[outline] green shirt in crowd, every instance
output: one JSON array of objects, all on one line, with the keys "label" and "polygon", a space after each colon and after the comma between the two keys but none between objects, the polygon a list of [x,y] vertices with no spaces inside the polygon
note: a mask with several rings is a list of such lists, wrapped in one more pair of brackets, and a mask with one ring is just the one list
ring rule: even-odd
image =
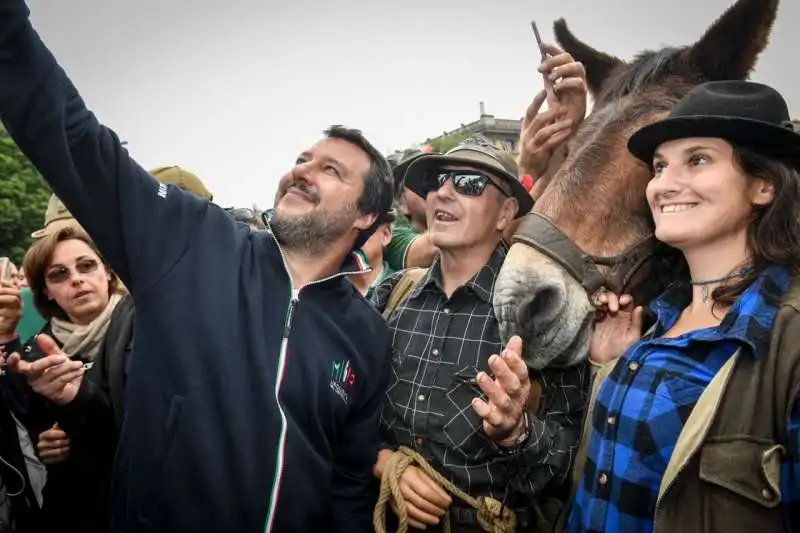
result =
[{"label": "green shirt in crowd", "polygon": [[374,290],[382,281],[395,272],[386,261],[383,264],[383,268],[380,274],[372,284],[369,288],[365,296],[366,299],[370,299],[372,294]]},{"label": "green shirt in crowd", "polygon": [[20,340],[24,343],[34,335],[40,333],[46,322],[44,318],[40,316],[35,307],[31,290],[27,287],[20,289],[23,308],[23,314],[17,328]]},{"label": "green shirt in crowd", "polygon": [[412,244],[421,234],[414,230],[406,216],[397,210],[396,219],[392,227],[392,238],[389,244],[384,251],[384,261],[395,271],[406,269],[406,257],[409,249]]}]

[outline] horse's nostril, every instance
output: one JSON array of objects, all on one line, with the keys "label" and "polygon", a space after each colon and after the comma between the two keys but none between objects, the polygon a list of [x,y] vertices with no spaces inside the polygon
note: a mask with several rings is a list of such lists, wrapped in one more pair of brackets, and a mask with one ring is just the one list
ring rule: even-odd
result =
[{"label": "horse's nostril", "polygon": [[555,285],[551,285],[542,287],[520,303],[518,310],[518,318],[521,324],[526,324],[536,330],[544,329],[558,317],[566,303],[565,292],[565,288]]}]

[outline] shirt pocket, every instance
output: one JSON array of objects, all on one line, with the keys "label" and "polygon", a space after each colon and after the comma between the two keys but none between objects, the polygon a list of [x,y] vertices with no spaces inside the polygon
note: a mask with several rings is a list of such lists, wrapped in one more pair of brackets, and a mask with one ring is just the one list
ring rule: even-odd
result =
[{"label": "shirt pocket", "polygon": [[487,452],[487,440],[482,431],[482,420],[474,410],[471,404],[472,400],[477,397],[485,397],[477,382],[477,376],[480,370],[472,366],[466,366],[455,372],[446,393],[446,399],[443,411],[444,422],[442,428],[444,443],[449,449],[465,458],[476,459],[484,456]]},{"label": "shirt pocket", "polygon": [[681,421],[685,422],[689,414],[691,409],[697,402],[707,384],[697,378],[689,377],[682,373],[672,372],[668,372],[663,375],[655,391],[655,395],[658,402],[662,408],[668,407],[669,403],[673,404],[676,409],[680,411]]}]

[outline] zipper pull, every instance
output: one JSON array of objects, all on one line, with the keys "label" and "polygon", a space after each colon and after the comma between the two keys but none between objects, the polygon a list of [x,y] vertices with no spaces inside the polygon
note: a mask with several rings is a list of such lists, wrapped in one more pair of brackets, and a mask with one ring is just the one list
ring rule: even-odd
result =
[{"label": "zipper pull", "polygon": [[299,300],[299,291],[293,288],[292,294],[287,312],[284,331],[283,336],[284,340],[288,338],[290,333],[293,316],[296,306]]}]

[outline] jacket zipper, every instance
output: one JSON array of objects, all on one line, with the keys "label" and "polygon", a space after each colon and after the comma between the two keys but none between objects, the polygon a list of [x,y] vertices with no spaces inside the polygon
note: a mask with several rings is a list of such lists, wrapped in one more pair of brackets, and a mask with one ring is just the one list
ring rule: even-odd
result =
[{"label": "jacket zipper", "polygon": [[274,393],[281,421],[275,471],[270,497],[265,529],[265,533],[271,533],[282,475],[285,450],[285,443],[287,428],[286,416],[279,402],[279,394],[284,375],[286,354],[293,316],[298,302],[300,289],[292,288],[289,302],[286,311],[284,328],[279,352],[278,369]]},{"label": "jacket zipper", "polygon": [[270,493],[269,503],[264,532],[271,533],[274,523],[274,517],[277,506],[284,467],[285,444],[287,431],[288,430],[285,413],[280,403],[279,396],[285,370],[285,361],[294,313],[299,302],[300,291],[307,287],[329,281],[339,277],[351,274],[351,272],[340,272],[324,278],[310,282],[297,289],[293,288],[290,272],[282,249],[278,246],[285,269],[290,278],[291,296],[286,310],[285,323],[279,352],[278,371],[274,393],[280,416],[281,422],[275,472],[272,489]]}]

